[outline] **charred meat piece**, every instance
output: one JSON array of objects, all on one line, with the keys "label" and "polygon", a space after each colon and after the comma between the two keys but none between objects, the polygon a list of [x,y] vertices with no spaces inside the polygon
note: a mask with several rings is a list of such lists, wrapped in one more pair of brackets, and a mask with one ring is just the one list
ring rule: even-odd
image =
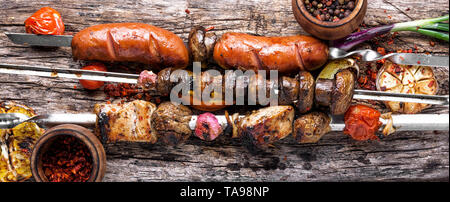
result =
[{"label": "charred meat piece", "polygon": [[318,142],[323,135],[327,133],[331,130],[330,125],[330,117],[324,113],[320,112],[312,112],[302,116],[294,121],[294,131],[293,135],[295,140],[299,143],[314,143]]},{"label": "charred meat piece", "polygon": [[189,124],[192,114],[191,110],[187,107],[181,104],[177,106],[171,102],[165,102],[160,104],[151,117],[152,124],[158,138],[159,138],[165,143],[169,145],[177,145],[185,142],[192,133]]},{"label": "charred meat piece", "polygon": [[314,102],[315,81],[314,78],[309,72],[305,71],[301,71],[298,75],[299,85],[298,100],[296,104],[297,110],[301,113],[305,113],[309,111],[312,107]]},{"label": "charred meat piece", "polygon": [[208,63],[208,62],[212,61],[212,58],[215,44],[217,39],[216,35],[212,32],[207,32],[205,28],[201,26],[195,26],[191,31],[189,34],[188,41],[188,45],[189,53],[190,57],[193,62],[201,62],[201,64],[202,68],[206,68]]},{"label": "charred meat piece", "polygon": [[158,140],[156,134],[153,130],[151,119],[152,113],[155,111],[156,107],[153,103],[140,100],[136,100],[123,104],[96,104],[94,107],[94,113],[97,114],[98,118],[95,131],[97,135],[103,143],[108,143],[121,141],[154,143]]},{"label": "charred meat piece", "polygon": [[258,148],[264,149],[265,148],[276,141],[284,138],[292,133],[292,127],[294,116],[294,107],[287,105],[281,105],[277,106],[273,106],[262,108],[258,110],[254,111],[249,115],[245,116],[243,119],[239,120],[237,125],[238,129],[238,135],[242,138],[244,145],[251,146],[255,146]]}]

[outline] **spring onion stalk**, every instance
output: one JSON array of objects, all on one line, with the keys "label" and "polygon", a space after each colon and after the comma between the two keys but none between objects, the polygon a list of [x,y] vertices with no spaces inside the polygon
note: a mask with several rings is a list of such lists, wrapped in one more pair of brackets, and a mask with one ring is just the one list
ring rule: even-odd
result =
[{"label": "spring onion stalk", "polygon": [[449,24],[447,23],[436,23],[434,24],[427,25],[420,27],[423,29],[428,29],[437,30],[444,31],[448,32],[449,30]]},{"label": "spring onion stalk", "polygon": [[[448,32],[448,24],[439,26],[434,24],[445,21],[449,21],[449,15],[436,18],[413,21],[381,26],[372,28],[348,35],[348,36],[331,42],[332,47],[340,48],[344,50],[349,50],[353,47],[363,42],[372,38],[389,32],[408,31],[414,31],[425,35],[430,36],[447,41],[449,37],[448,33],[441,32],[429,29],[421,28],[424,26],[435,26],[435,29],[445,31],[441,29],[447,29]],[[443,22],[439,24],[444,24]]]}]

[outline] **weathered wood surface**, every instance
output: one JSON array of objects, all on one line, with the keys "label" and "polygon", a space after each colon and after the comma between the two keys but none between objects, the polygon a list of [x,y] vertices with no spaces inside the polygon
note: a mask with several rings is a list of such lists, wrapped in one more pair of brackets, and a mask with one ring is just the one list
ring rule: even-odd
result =
[{"label": "weathered wood surface", "polygon": [[[114,144],[106,146],[108,161],[105,181],[398,181],[449,181],[449,132],[401,132],[380,141],[368,142],[356,142],[340,133],[329,133],[317,144],[297,145],[289,138],[278,143],[276,147],[265,153],[251,154],[236,141],[222,140],[208,144],[192,138],[184,145],[177,148],[169,148],[163,145],[127,144]],[[119,1],[105,0],[60,0],[50,1],[0,0],[0,62],[7,63],[54,66],[72,68],[80,68],[79,63],[72,60],[70,48],[44,49],[33,48],[12,44],[2,32],[24,32],[23,21],[39,8],[45,6],[50,6],[58,10],[62,15],[68,32],[76,32],[91,25],[115,22],[144,22],[165,28],[176,33],[186,41],[190,28],[194,25],[214,26],[218,34],[229,31],[245,32],[263,35],[278,35],[305,34],[293,17],[290,0],[232,0],[228,1],[178,0],[167,1],[163,0]],[[12,100],[27,104],[39,113],[54,112],[79,113],[91,111],[94,104],[106,100],[103,91],[90,92],[82,89],[77,81],[66,79],[48,79],[30,76],[0,75],[0,101]],[[369,26],[440,16],[449,13],[448,1],[394,0],[370,0],[367,15],[363,23]],[[436,44],[433,48],[429,43],[432,39],[412,33],[399,33],[394,45],[380,44],[388,50],[407,49],[417,46],[419,51],[448,55],[449,47],[448,43],[434,40]],[[436,70],[440,84],[439,94],[448,94],[448,70],[441,68]],[[435,106],[425,112],[448,112],[448,108]],[[185,13],[188,8],[191,14]]]}]

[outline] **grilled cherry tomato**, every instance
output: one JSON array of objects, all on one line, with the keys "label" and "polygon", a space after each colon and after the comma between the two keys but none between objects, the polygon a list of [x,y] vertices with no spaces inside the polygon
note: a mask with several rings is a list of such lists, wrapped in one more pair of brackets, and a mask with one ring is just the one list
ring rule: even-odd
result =
[{"label": "grilled cherry tomato", "polygon": [[61,16],[55,9],[48,7],[44,7],[42,8],[36,12],[25,21],[25,24],[26,32],[29,33],[47,35],[62,35],[64,32],[65,27],[62,20]]},{"label": "grilled cherry tomato", "polygon": [[[104,84],[104,82],[102,81],[83,80],[82,80],[79,80],[80,83],[85,89],[94,90],[101,88]],[[82,68],[82,70],[103,71],[104,72],[108,71],[107,70],[106,67],[104,64],[100,63],[95,63],[90,65],[89,65]]]},{"label": "grilled cherry tomato", "polygon": [[382,124],[379,120],[381,113],[375,109],[364,105],[354,105],[349,108],[345,114],[344,118],[345,122],[344,134],[350,135],[353,139],[362,141],[367,140],[373,140],[378,139],[376,133],[379,129]]}]

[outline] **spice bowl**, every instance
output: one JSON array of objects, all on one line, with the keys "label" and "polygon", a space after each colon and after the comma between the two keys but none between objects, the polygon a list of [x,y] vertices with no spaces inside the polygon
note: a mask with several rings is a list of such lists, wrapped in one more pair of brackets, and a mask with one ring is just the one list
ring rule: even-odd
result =
[{"label": "spice bowl", "polygon": [[[292,9],[295,17],[297,21],[305,31],[314,36],[321,39],[326,40],[334,40],[342,38],[348,35],[358,28],[361,23],[362,23],[367,10],[367,0],[356,0],[353,10],[345,17],[336,21],[327,21],[319,19],[321,17],[314,16],[307,9],[305,4],[305,0],[292,0]],[[321,2],[323,1],[317,0],[315,2]]]},{"label": "spice bowl", "polygon": [[51,179],[59,178],[74,179],[69,181],[95,182],[99,182],[103,179],[106,169],[106,155],[103,146],[97,137],[89,130],[81,126],[72,124],[62,124],[46,131],[37,141],[32,152],[31,159],[31,169],[34,179],[38,182],[63,181],[65,180],[51,180],[47,176],[51,175]]}]

